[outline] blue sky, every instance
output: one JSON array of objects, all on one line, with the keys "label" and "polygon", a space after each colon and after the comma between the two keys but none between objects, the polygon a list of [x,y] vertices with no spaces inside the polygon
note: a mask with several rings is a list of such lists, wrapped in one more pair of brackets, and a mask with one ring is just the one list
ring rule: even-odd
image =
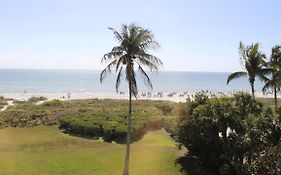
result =
[{"label": "blue sky", "polygon": [[50,69],[100,69],[106,66],[99,63],[102,56],[117,44],[111,32],[106,28],[110,26],[119,29],[122,23],[129,24],[133,22],[152,30],[162,47],[153,53],[162,59],[164,63],[162,70],[189,71],[222,71],[226,72],[240,70],[241,66],[239,60],[238,49],[239,41],[249,44],[256,42],[262,43],[262,49],[268,56],[273,45],[280,44],[281,28],[281,15],[280,11],[281,1],[277,0],[171,0],[152,1],[148,0],[137,1],[129,0],[105,0],[101,1],[93,0],[0,0],[0,68],[27,68]]}]

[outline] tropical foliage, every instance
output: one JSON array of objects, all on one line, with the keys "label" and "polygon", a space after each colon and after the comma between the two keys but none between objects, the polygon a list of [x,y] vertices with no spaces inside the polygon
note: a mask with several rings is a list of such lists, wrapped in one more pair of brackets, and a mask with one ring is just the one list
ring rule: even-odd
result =
[{"label": "tropical foliage", "polygon": [[123,76],[128,83],[129,91],[129,99],[127,123],[127,142],[125,160],[125,164],[124,168],[123,175],[129,175],[129,165],[130,143],[131,127],[132,95],[137,96],[138,92],[135,69],[136,67],[144,78],[145,82],[148,86],[152,88],[152,84],[148,76],[143,67],[144,66],[148,67],[151,71],[158,70],[159,65],[162,65],[162,61],[158,58],[148,53],[149,50],[159,47],[159,44],[155,41],[154,36],[149,29],[145,29],[134,24],[128,25],[123,25],[120,32],[112,28],[108,29],[112,30],[119,44],[118,46],[113,47],[111,51],[103,56],[102,62],[110,63],[106,67],[101,73],[100,78],[101,83],[109,72],[110,73],[112,69],[115,69],[117,73],[116,84],[115,84],[117,92]]},{"label": "tropical foliage", "polygon": [[188,109],[181,114],[181,118],[177,128],[178,128],[175,138],[178,142],[188,148],[190,154],[195,156],[202,161],[204,166],[211,175],[226,175],[251,174],[254,170],[254,166],[259,159],[260,155],[265,151],[268,146],[276,146],[281,140],[281,119],[278,112],[274,113],[271,108],[264,107],[263,104],[258,101],[248,94],[242,93],[235,94],[233,98],[228,97],[218,98],[215,97],[210,99],[204,93],[196,94],[194,101],[187,102],[186,109]]},{"label": "tropical foliage", "polygon": [[269,89],[272,89],[274,95],[275,105],[275,109],[277,106],[277,92],[279,91],[281,84],[281,46],[276,45],[276,46],[272,48],[272,51],[270,59],[267,65],[270,69],[270,77],[267,79],[263,88],[262,91],[265,92]]},{"label": "tropical foliage", "polygon": [[269,71],[265,66],[265,60],[266,56],[260,51],[260,44],[258,43],[253,44],[250,46],[246,46],[241,42],[240,41],[239,49],[240,59],[243,65],[244,71],[235,72],[229,75],[227,80],[227,84],[234,79],[242,77],[247,77],[250,84],[253,97],[255,96],[255,91],[254,84],[257,77],[261,79],[263,81],[267,80],[266,76],[265,75],[269,73]]},{"label": "tropical foliage", "polygon": [[254,175],[280,175],[281,173],[281,163],[280,165],[281,159],[281,145],[273,147],[271,147],[267,148],[263,154],[262,156],[258,157],[253,166]]}]

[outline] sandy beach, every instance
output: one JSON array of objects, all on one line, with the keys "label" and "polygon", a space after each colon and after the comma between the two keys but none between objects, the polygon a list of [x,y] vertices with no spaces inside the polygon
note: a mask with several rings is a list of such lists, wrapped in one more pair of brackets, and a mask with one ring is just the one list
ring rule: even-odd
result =
[{"label": "sandy beach", "polygon": [[[0,94],[0,96],[3,96],[4,98],[17,100],[24,101],[25,101],[32,97],[45,97],[49,100],[57,99],[60,100],[65,100],[86,99],[128,99],[128,94],[126,93],[122,94],[118,93],[88,93],[84,92],[86,93],[25,93],[27,94],[21,93],[14,93]],[[188,95],[181,96],[178,94],[173,94],[175,95],[169,97],[167,93],[163,93],[161,97],[156,95],[158,94],[156,93],[151,93],[151,95],[146,94],[146,96],[139,95],[136,99],[143,100],[157,100],[166,101],[181,102],[185,102],[188,97]]]},{"label": "sandy beach", "polygon": [[[85,93],[10,93],[0,94],[0,96],[3,96],[4,98],[17,100],[24,101],[25,101],[32,97],[45,97],[49,100],[57,99],[60,100],[65,100],[86,99],[128,99],[128,94],[126,93],[91,93],[83,92]],[[140,93],[137,98],[137,99],[142,100],[155,100],[164,101],[181,102],[185,102],[187,98],[192,98],[192,96],[196,93],[162,93],[161,95],[157,93],[150,93],[152,94],[144,93]],[[270,94],[265,95],[262,93],[256,93],[256,97],[261,98],[271,98],[274,97]],[[222,96],[219,93],[215,95]],[[230,94],[225,94],[228,95],[232,95]]]}]

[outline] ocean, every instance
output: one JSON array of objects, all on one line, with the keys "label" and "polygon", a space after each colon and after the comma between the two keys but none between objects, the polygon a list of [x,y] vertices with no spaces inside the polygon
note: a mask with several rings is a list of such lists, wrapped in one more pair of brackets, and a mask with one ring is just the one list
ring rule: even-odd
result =
[{"label": "ocean", "polygon": [[[46,70],[12,69],[0,69],[0,93],[21,93],[25,92],[32,93],[46,93],[69,92],[75,92],[79,93],[88,92],[115,92],[115,82],[116,74],[114,72],[103,81],[102,85],[99,80],[99,76],[101,71],[97,70]],[[144,85],[142,76],[137,75],[138,86],[139,92],[198,92],[202,90],[208,90],[214,92],[221,92],[246,91],[250,91],[250,87],[246,78],[237,79],[232,81],[229,85],[226,84],[227,76],[231,73],[219,72],[183,72],[161,71],[157,73],[148,73],[153,84],[153,90]],[[256,80],[255,87],[257,92],[261,92],[262,84],[259,80]],[[127,91],[127,84],[124,80],[120,87],[120,91]]]}]

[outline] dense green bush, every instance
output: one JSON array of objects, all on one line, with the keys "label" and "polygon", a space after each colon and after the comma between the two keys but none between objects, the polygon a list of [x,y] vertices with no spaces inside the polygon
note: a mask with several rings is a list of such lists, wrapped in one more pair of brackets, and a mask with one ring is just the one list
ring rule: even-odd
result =
[{"label": "dense green bush", "polygon": [[165,104],[157,105],[155,106],[162,111],[163,115],[171,115],[173,108],[174,107],[168,104],[164,103]]},{"label": "dense green bush", "polygon": [[281,145],[278,145],[278,146],[266,148],[262,155],[257,158],[253,165],[253,174],[258,175],[280,175],[281,173]]},{"label": "dense green bush", "polygon": [[[126,141],[127,123],[127,101],[123,100],[92,100],[86,108],[79,108],[75,115],[67,115],[60,118],[59,122],[62,129],[73,134],[77,134],[81,136],[88,137],[102,137],[105,141],[109,142],[114,141],[118,143],[123,143]],[[162,104],[162,102],[144,101],[136,101],[133,103],[134,107],[132,113],[132,142],[139,140],[143,137],[147,130],[158,129],[164,126],[164,123],[162,117],[162,112],[156,107]]]},{"label": "dense green bush", "polygon": [[48,107],[53,106],[59,106],[63,104],[63,102],[59,100],[50,100],[52,101],[47,101],[42,104],[43,105]]},{"label": "dense green bush", "polygon": [[175,136],[176,140],[181,144],[187,147],[190,153],[199,157],[200,158],[211,175],[231,175],[250,174],[251,166],[264,150],[267,145],[272,145],[280,143],[280,121],[271,108],[264,108],[261,102],[257,101],[248,94],[242,93],[235,94],[233,98],[229,98],[225,97],[221,98],[209,98],[203,93],[194,95],[194,101],[187,101],[186,110],[182,110],[177,132]]},{"label": "dense green bush", "polygon": [[30,98],[29,97],[28,102],[32,102],[37,103],[35,102],[43,101],[47,100],[47,98],[42,96],[38,97],[33,96],[33,97]]},{"label": "dense green bush", "polygon": [[[102,137],[104,141],[109,142],[114,141],[118,143],[125,143],[126,141],[127,126],[126,119],[127,114],[117,113],[112,113],[110,114],[107,110],[102,112],[98,112],[89,116],[67,116],[61,117],[59,121],[60,125],[60,128],[65,130],[65,131],[70,133],[75,134],[86,137],[91,137],[95,138]],[[147,119],[139,113],[133,112],[134,119],[132,126],[132,142],[139,140],[143,137],[147,130],[159,129],[163,127],[163,122],[160,118],[152,120]],[[149,113],[146,114],[149,115]]]}]

